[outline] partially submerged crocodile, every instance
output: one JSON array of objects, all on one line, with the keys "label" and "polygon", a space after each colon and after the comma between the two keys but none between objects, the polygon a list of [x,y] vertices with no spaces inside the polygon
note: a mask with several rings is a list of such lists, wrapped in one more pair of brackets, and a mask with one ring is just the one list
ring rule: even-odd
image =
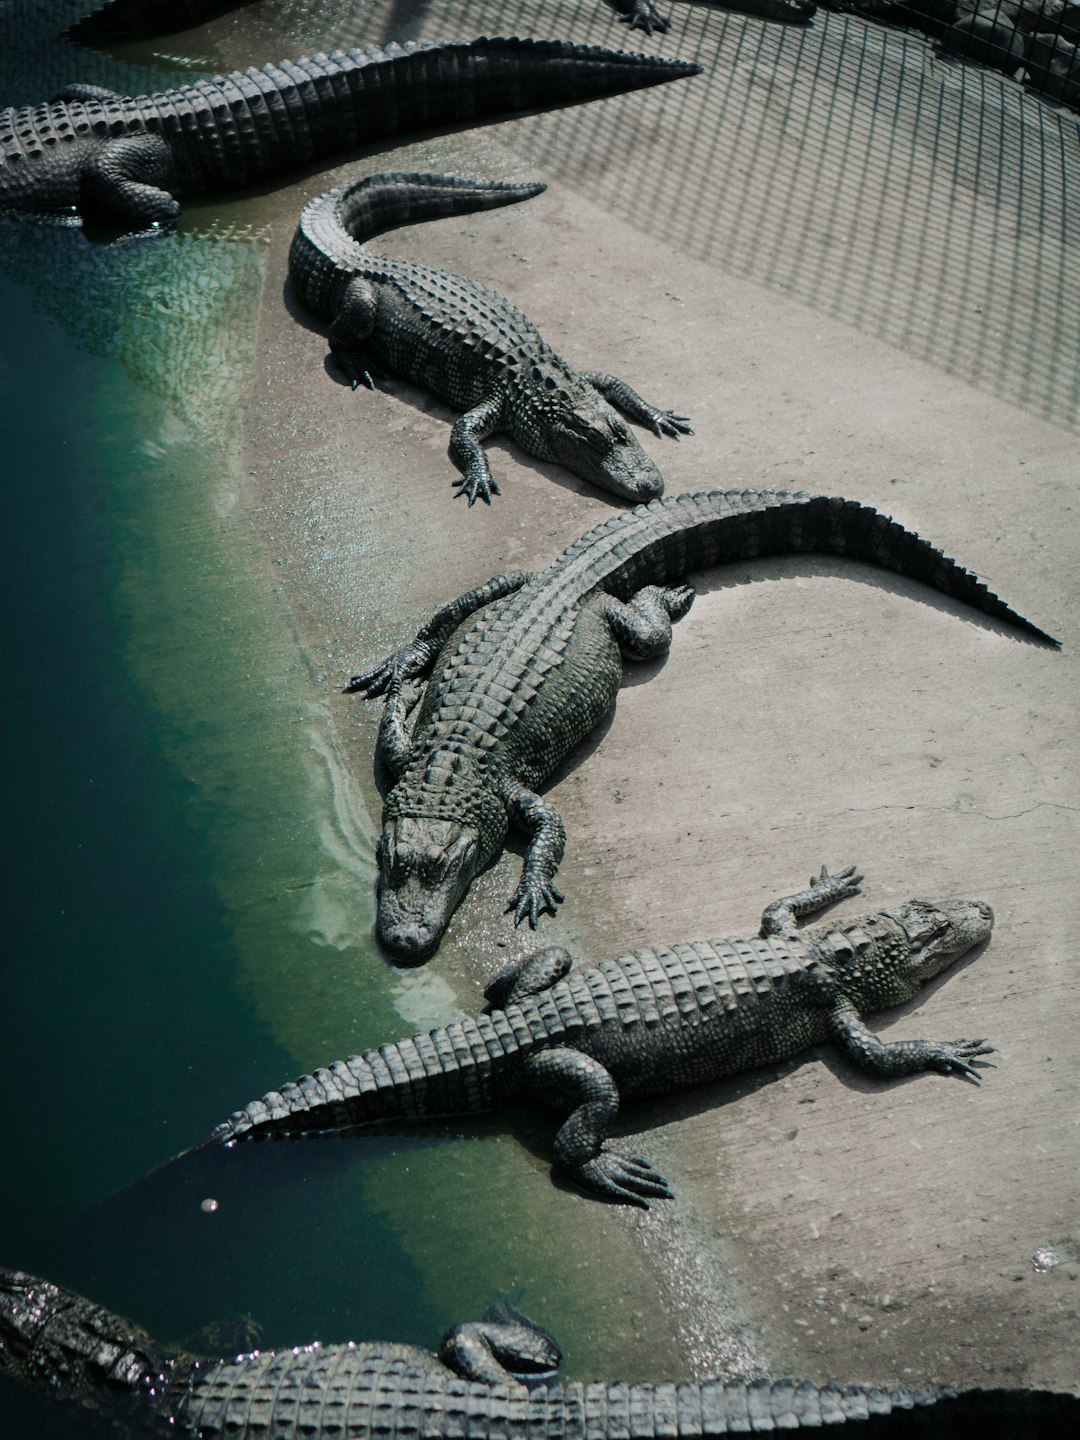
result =
[{"label": "partially submerged crocodile", "polygon": [[465,1323],[446,1332],[437,1354],[419,1347],[387,1343],[315,1344],[210,1361],[168,1351],[140,1329],[90,1301],[26,1272],[0,1268],[0,1372],[48,1393],[57,1401],[93,1409],[125,1437],[201,1436],[201,1440],[281,1440],[302,1436],[309,1440],[462,1440],[656,1440],[699,1440],[735,1432],[810,1429],[883,1436],[994,1440],[1003,1436],[1056,1440],[1080,1420],[1080,1397],[1046,1391],[850,1386],[778,1380],[647,1383],[529,1383],[529,1376],[546,1376],[561,1357],[549,1334],[521,1318]]},{"label": "partially submerged crocodile", "polygon": [[326,155],[415,128],[452,123],[472,123],[495,115],[592,99],[699,73],[700,66],[555,41],[481,37],[474,40],[392,43],[252,68],[150,95],[125,97],[93,85],[72,84],[45,105],[0,111],[0,208],[49,213],[79,211],[88,219],[135,228],[172,224],[179,210],[175,195],[243,186]]},{"label": "partially submerged crocodile", "polygon": [[824,869],[807,890],[772,903],[764,913],[759,937],[718,939],[642,949],[576,972],[565,949],[551,946],[504,972],[487,989],[487,1013],[335,1063],[248,1104],[213,1131],[209,1144],[349,1128],[383,1119],[412,1120],[485,1111],[519,1099],[538,1100],[568,1115],[554,1140],[555,1167],[580,1187],[646,1209],[649,1197],[670,1197],[667,1181],[647,1160],[604,1147],[616,1122],[621,1097],[660,1093],[789,1059],[816,1043],[833,1042],[859,1067],[882,1078],[935,1070],[979,1079],[971,1060],[993,1051],[983,1040],[881,1042],[860,1016],[911,999],[924,983],[989,936],[994,921],[990,906],[980,900],[913,901],[902,907],[799,933],[796,919],[859,892],[853,867],[831,877]]},{"label": "partially submerged crocodile", "polygon": [[[378,935],[391,954],[414,963],[433,952],[473,879],[501,850],[511,822],[530,836],[520,882],[509,902],[517,923],[536,920],[563,898],[553,883],[566,841],[561,818],[536,791],[613,706],[621,679],[623,658],[648,659],[667,651],[673,621],[688,612],[694,591],[677,582],[694,569],[777,554],[811,552],[842,555],[911,576],[1051,644],[1050,637],[1012,610],[974,576],[925,541],[874,509],[840,498],[781,492],[714,492],[655,501],[606,520],[573,543],[545,571],[504,573],[441,608],[407,646],[348,682],[346,691],[387,698],[376,750],[388,788],[378,849]],[[427,679],[420,704],[414,681]]]},{"label": "partially submerged crocodile", "polygon": [[480,442],[495,432],[509,433],[530,455],[565,465],[577,475],[629,499],[648,500],[663,492],[662,476],[613,406],[661,436],[692,432],[684,417],[655,408],[617,377],[599,372],[575,372],[549,346],[529,319],[502,295],[470,279],[409,260],[377,256],[364,250],[363,241],[394,226],[510,204],[540,194],[546,187],[469,180],[452,175],[377,174],[329,191],[306,205],[290,250],[289,265],[293,285],[305,305],[331,323],[330,348],[352,383],[374,388],[373,372],[388,370],[425,386],[466,413],[452,426],[449,453],[461,476],[454,484],[471,506],[478,496],[487,503],[499,492]]}]

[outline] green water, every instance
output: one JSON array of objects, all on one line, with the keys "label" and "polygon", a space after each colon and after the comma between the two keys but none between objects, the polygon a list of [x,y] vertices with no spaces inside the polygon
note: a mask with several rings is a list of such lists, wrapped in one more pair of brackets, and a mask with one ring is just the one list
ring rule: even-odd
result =
[{"label": "green water", "polygon": [[[524,1290],[526,1307],[560,1332],[572,1374],[626,1371],[626,1329],[636,1321],[594,1233],[600,1206],[573,1236],[565,1196],[548,1182],[551,1124],[542,1117],[353,1140],[258,1146],[170,1162],[233,1108],[302,1070],[456,1014],[453,992],[436,967],[405,975],[389,969],[372,940],[373,826],[339,760],[322,680],[313,673],[242,504],[238,404],[253,371],[255,322],[267,277],[265,236],[228,226],[205,204],[179,233],[108,244],[70,226],[0,217],[0,379],[6,476],[0,495],[4,590],[5,1021],[0,1080],[8,1102],[0,1140],[0,1261],[46,1275],[127,1315],[165,1342],[192,1343],[202,1327],[227,1316],[252,1316],[263,1345],[387,1337],[433,1345],[447,1324],[476,1316],[501,1291]],[[65,6],[0,1],[0,23],[25,22],[22,48],[0,53],[0,104],[48,95],[73,70],[48,16]],[[52,1419],[8,1386],[0,1387],[0,1437],[94,1435],[86,1416]],[[175,82],[178,70],[145,71],[97,57],[90,79],[128,89]]]}]

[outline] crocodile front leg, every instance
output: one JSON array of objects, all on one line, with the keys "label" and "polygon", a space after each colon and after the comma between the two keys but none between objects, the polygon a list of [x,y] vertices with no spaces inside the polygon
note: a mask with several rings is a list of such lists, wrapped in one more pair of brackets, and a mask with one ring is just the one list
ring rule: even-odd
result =
[{"label": "crocodile front leg", "polygon": [[353,676],[342,689],[344,693],[361,693],[370,699],[386,693],[394,681],[427,678],[443,646],[460,623],[484,606],[516,592],[532,578],[531,572],[513,571],[496,576],[484,584],[465,593],[438,610],[420,630],[409,644],[366,671]]},{"label": "crocodile front leg", "polygon": [[531,836],[520,881],[506,908],[514,911],[516,926],[527,917],[531,927],[535,928],[540,915],[546,912],[554,915],[557,904],[562,902],[564,896],[552,883],[563,855],[565,846],[565,829],[556,809],[521,783],[511,782],[503,787],[502,796],[510,821]]},{"label": "crocodile front leg", "polygon": [[681,434],[694,434],[687,418],[669,410],[662,410],[651,405],[625,382],[615,376],[601,372],[580,372],[580,377],[594,387],[601,396],[630,419],[651,429],[656,435],[677,438]]},{"label": "crocodile front leg", "polygon": [[896,1077],[930,1070],[945,1074],[957,1072],[979,1083],[980,1074],[969,1062],[978,1056],[993,1053],[995,1048],[982,1039],[965,1039],[943,1042],[917,1041],[883,1042],[866,1027],[854,1007],[844,1000],[835,1006],[830,1019],[834,1040],[861,1069],[882,1077]]},{"label": "crocodile front leg", "polygon": [[385,707],[380,723],[375,752],[375,760],[387,785],[392,788],[402,776],[411,756],[411,736],[408,725],[408,720],[423,693],[423,687],[405,683],[399,677],[388,688]]},{"label": "crocodile front leg", "polygon": [[670,21],[661,16],[651,0],[606,0],[611,8],[615,10],[620,21],[627,24],[630,30],[640,29],[650,36],[655,32],[664,33],[670,29]]},{"label": "crocodile front leg", "polygon": [[526,1094],[556,1109],[571,1112],[554,1138],[555,1165],[583,1188],[644,1209],[648,1209],[648,1197],[671,1198],[671,1191],[664,1177],[642,1157],[626,1156],[603,1147],[618,1115],[619,1093],[611,1074],[595,1059],[569,1047],[554,1047],[530,1055],[522,1067],[519,1084]]},{"label": "crocodile front leg", "polygon": [[809,889],[773,902],[763,912],[760,929],[760,937],[781,936],[793,939],[798,933],[797,918],[814,913],[839,900],[860,893],[861,874],[857,874],[855,865],[848,867],[834,876],[830,876],[826,868],[822,865],[820,876],[811,876]]},{"label": "crocodile front leg", "polygon": [[457,495],[466,495],[470,508],[478,496],[490,506],[492,496],[502,493],[491,474],[488,460],[479,442],[498,430],[503,422],[504,402],[500,395],[492,395],[483,400],[454,424],[448,449],[449,457],[461,473],[461,477],[453,482]]},{"label": "crocodile front leg", "polygon": [[158,135],[147,133],[107,139],[85,162],[80,173],[80,209],[85,219],[104,224],[122,223],[139,228],[173,225],[179,213],[179,205],[165,187],[175,179],[172,155],[163,139]]}]

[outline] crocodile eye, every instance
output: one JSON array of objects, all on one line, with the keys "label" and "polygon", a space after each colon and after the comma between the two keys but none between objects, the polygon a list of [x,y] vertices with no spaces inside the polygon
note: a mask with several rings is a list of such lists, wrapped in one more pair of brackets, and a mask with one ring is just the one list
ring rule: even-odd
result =
[{"label": "crocodile eye", "polygon": [[436,845],[430,845],[425,850],[420,860],[419,869],[421,877],[425,882],[434,882],[438,877],[445,864],[447,858],[445,850]]}]

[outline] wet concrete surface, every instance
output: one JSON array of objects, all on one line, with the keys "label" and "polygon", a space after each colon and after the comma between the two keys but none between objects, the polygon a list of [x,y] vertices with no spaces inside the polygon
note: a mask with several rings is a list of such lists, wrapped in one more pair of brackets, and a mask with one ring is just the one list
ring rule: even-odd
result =
[{"label": "wet concrete surface", "polygon": [[[698,576],[699,597],[664,662],[630,669],[613,719],[548,789],[570,836],[559,880],[567,901],[533,938],[501,914],[523,853],[518,843],[474,885],[432,964],[468,1009],[498,967],[540,942],[559,942],[591,961],[649,942],[754,931],[763,906],[825,864],[865,870],[865,903],[846,901],[840,915],[934,894],[974,894],[992,902],[998,920],[991,943],[914,1005],[876,1023],[891,1038],[987,1035],[999,1049],[980,1084],[931,1075],[888,1084],[858,1075],[831,1051],[626,1112],[628,1144],[664,1169],[677,1196],[641,1215],[558,1189],[568,1244],[605,1254],[605,1278],[648,1332],[627,1355],[627,1371],[659,1377],[753,1371],[875,1381],[1076,1387],[1080,1300],[1075,946],[1077,567],[1074,313],[1037,294],[1049,274],[1071,294],[1077,254],[1050,222],[1035,235],[1005,176],[993,202],[941,145],[911,163],[927,183],[895,189],[895,169],[849,166],[883,124],[864,86],[838,135],[826,121],[794,138],[771,110],[751,135],[739,90],[761,88],[773,28],[700,6],[680,6],[666,52],[698,54],[711,72],[691,82],[582,109],[423,140],[238,202],[273,233],[247,426],[247,512],[306,643],[321,693],[407,639],[439,604],[505,568],[538,567],[613,508],[610,498],[497,440],[487,447],[503,493],[490,509],[452,499],[448,408],[402,382],[354,395],[326,360],[325,333],[296,312],[285,282],[287,246],[302,202],[360,169],[437,169],[550,183],[546,196],[509,210],[396,232],[377,245],[466,273],[512,296],[574,364],[613,370],[654,401],[691,415],[697,433],[679,443],[646,438],[672,493],[718,487],[785,487],[844,494],[886,510],[980,573],[1020,611],[1065,640],[1060,654],[1027,643],[908,583],[835,560],[782,560]],[[409,34],[517,31],[626,43],[593,6],[417,5]],[[370,765],[379,707],[335,697],[339,743],[374,815],[380,806]],[[756,256],[792,256],[786,276],[722,242],[757,195]],[[844,184],[876,218],[872,241],[833,230]],[[666,195],[674,217],[694,195],[708,234],[664,222]],[[407,6],[363,6],[371,40]],[[819,179],[804,193],[778,181],[801,157]],[[228,52],[255,23],[247,13],[218,22]],[[971,289],[954,284],[958,237],[966,235]],[[836,117],[834,97],[820,84],[806,113]],[[532,1165],[537,1205],[552,1204],[547,1167]],[[874,263],[874,248],[890,258],[894,305]],[[922,248],[905,269],[902,238],[916,226]],[[799,68],[790,55],[770,71],[778,88]],[[947,195],[949,224],[917,208]],[[703,135],[726,166],[701,168]],[[1010,325],[975,315],[991,305]]]}]

